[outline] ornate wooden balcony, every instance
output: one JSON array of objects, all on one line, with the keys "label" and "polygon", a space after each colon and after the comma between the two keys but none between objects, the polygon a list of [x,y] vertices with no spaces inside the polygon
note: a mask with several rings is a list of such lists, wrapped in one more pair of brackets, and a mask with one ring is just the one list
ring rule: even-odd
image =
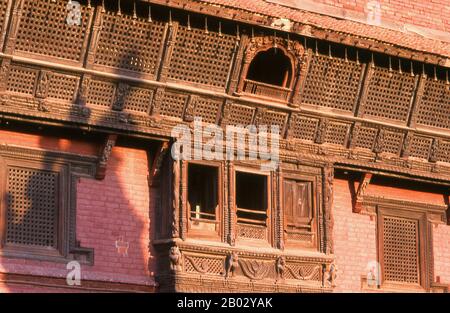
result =
[{"label": "ornate wooden balcony", "polygon": [[274,99],[278,99],[284,101],[288,101],[290,93],[291,93],[291,89],[273,85],[257,82],[252,80],[246,79],[244,84],[244,88],[243,90],[245,93],[252,94],[259,97]]}]

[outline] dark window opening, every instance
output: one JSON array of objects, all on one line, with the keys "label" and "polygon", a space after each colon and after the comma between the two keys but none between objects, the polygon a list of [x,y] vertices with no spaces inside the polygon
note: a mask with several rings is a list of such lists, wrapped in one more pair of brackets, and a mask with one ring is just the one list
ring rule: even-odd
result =
[{"label": "dark window opening", "polygon": [[273,48],[260,52],[255,56],[250,65],[246,79],[254,81],[282,87],[289,87],[292,75],[291,63],[289,58],[279,49]]},{"label": "dark window opening", "polygon": [[188,168],[188,202],[189,200],[191,218],[199,219],[216,220],[216,208],[218,204],[218,170],[216,167],[193,164],[190,164]]},{"label": "dark window opening", "polygon": [[267,209],[268,205],[267,200],[267,176],[241,172],[236,172],[236,201],[238,222],[245,224],[266,225],[267,215]]},{"label": "dark window opening", "polygon": [[287,179],[284,179],[284,197],[283,195],[284,202],[284,212],[286,221],[286,225],[288,229],[294,230],[298,228],[309,228],[312,218],[312,194],[311,183]]}]

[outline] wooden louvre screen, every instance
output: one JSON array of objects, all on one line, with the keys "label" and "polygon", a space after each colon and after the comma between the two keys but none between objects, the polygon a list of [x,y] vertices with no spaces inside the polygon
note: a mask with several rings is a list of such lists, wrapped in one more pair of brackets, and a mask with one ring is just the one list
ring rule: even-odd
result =
[{"label": "wooden louvre screen", "polygon": [[57,244],[58,193],[59,174],[55,172],[15,167],[9,167],[7,174],[7,210],[6,243],[56,248]]},{"label": "wooden louvre screen", "polygon": [[383,216],[383,228],[382,232],[383,240],[383,257],[382,261],[384,266],[383,273],[383,281],[388,282],[414,284],[420,284],[419,245],[419,224],[418,220],[388,216]]},{"label": "wooden louvre screen", "polygon": [[17,36],[16,49],[24,52],[45,55],[65,59],[77,61],[81,61],[82,53],[82,49],[87,33],[87,27],[91,12],[85,5],[81,5],[81,26],[72,26],[67,23],[67,1],[58,0],[56,1],[46,1],[26,0]]},{"label": "wooden louvre screen", "polygon": [[205,33],[205,31],[200,29],[194,29],[189,30],[187,27],[180,25],[175,45],[169,73],[169,77],[176,80],[181,80],[199,84],[206,84],[218,87],[225,87],[236,40],[234,36],[212,32]]}]

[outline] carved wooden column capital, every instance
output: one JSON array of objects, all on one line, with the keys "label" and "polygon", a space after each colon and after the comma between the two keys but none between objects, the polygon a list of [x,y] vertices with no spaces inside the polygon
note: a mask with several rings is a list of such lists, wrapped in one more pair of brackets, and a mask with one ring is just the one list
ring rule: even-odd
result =
[{"label": "carved wooden column capital", "polygon": [[116,143],[117,137],[119,137],[115,134],[110,134],[105,138],[105,142],[102,148],[97,166],[96,174],[95,178],[101,180],[105,178],[107,166],[112,150]]}]

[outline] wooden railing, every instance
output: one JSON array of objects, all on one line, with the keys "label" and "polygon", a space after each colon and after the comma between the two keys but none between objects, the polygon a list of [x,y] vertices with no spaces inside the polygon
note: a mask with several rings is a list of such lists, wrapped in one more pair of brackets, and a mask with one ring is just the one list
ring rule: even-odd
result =
[{"label": "wooden railing", "polygon": [[284,101],[288,101],[290,93],[291,93],[291,89],[273,85],[267,84],[246,79],[244,85],[244,92],[262,97],[279,99]]}]

